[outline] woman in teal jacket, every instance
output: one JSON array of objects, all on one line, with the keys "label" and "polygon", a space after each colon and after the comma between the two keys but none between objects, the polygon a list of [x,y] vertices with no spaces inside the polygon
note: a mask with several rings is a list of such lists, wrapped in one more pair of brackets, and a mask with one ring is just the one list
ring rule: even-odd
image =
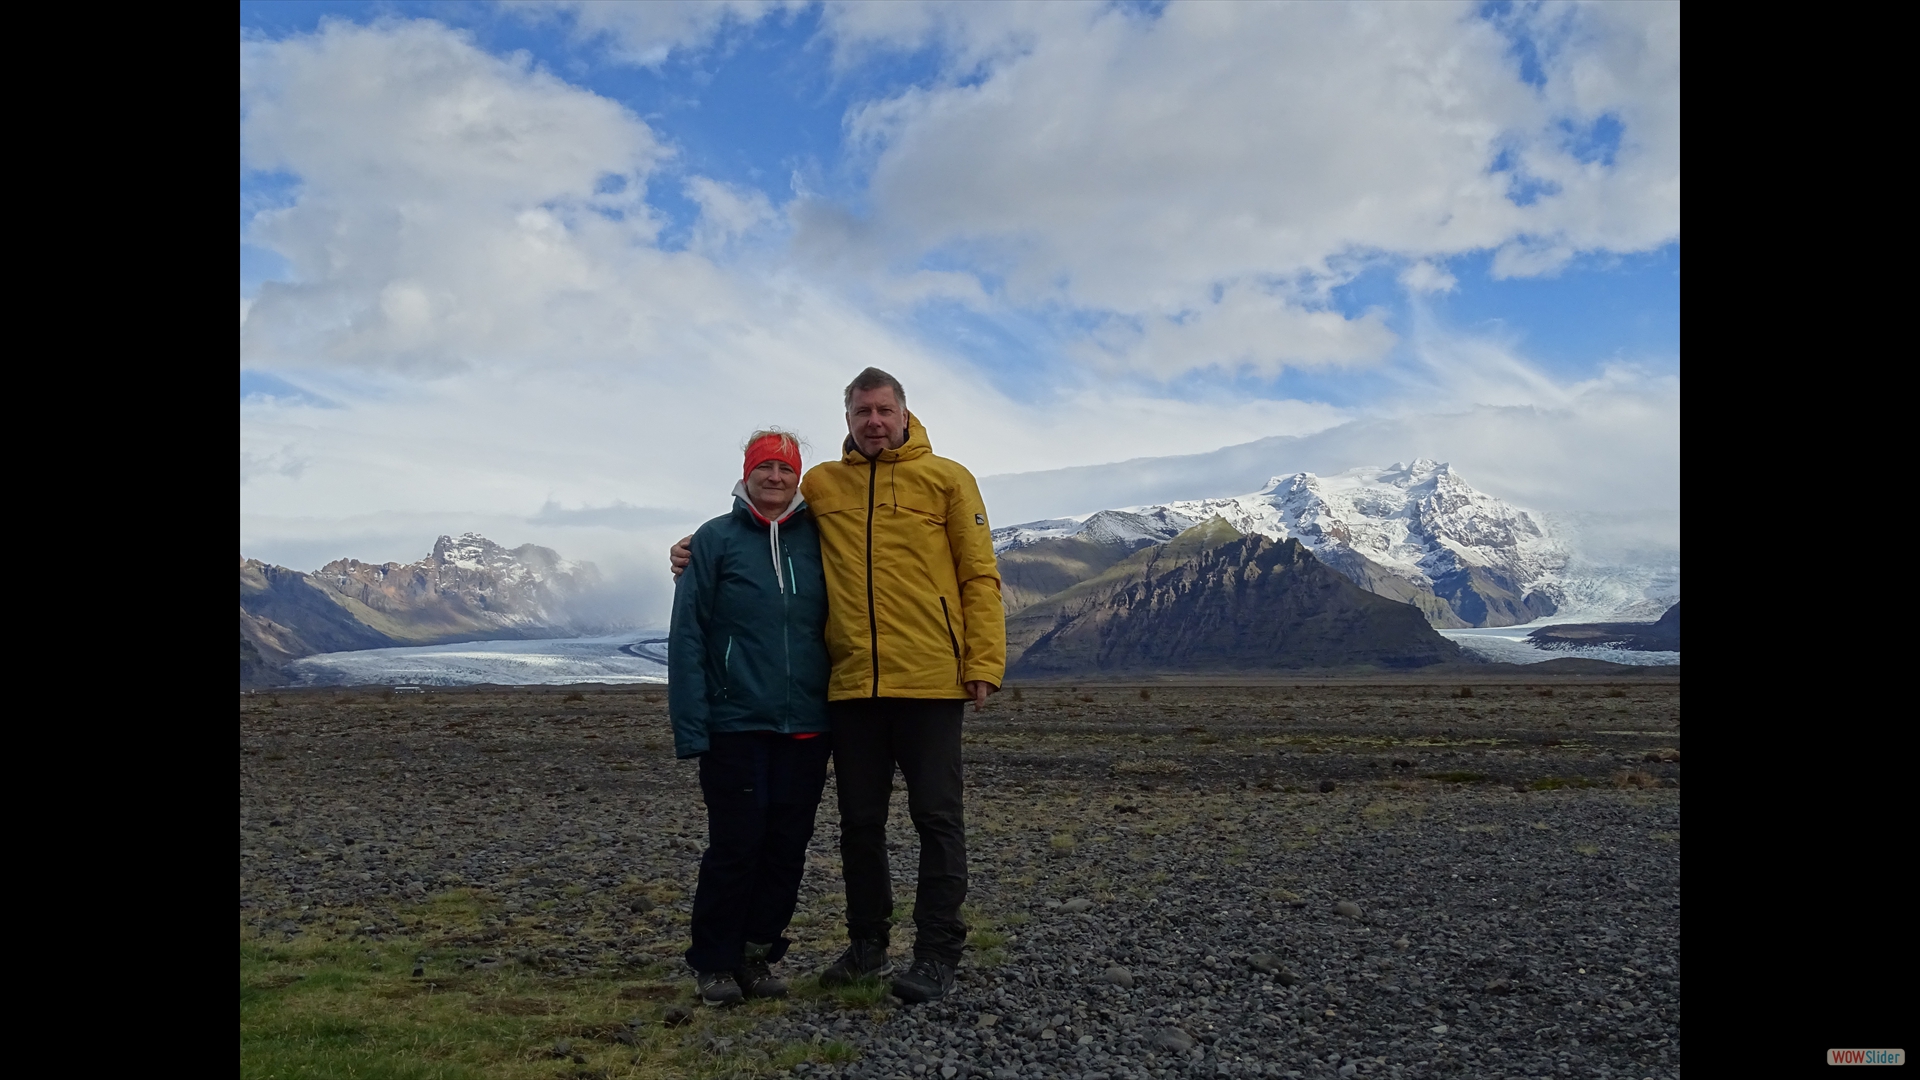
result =
[{"label": "woman in teal jacket", "polygon": [[786,994],[786,985],[769,971],[790,945],[784,934],[795,907],[828,763],[826,597],[817,533],[798,491],[801,469],[799,447],[790,434],[760,430],[749,440],[732,512],[707,522],[692,536],[692,562],[676,583],[669,648],[669,707],[678,758],[698,757],[710,839],[701,863],[691,919],[692,944],[687,953],[703,1003],[715,1005]]}]

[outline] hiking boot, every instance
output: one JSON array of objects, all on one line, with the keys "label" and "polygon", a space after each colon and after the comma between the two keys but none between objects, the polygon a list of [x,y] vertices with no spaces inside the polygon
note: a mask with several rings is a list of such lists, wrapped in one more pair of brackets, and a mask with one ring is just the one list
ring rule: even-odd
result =
[{"label": "hiking boot", "polygon": [[750,998],[775,998],[787,996],[788,988],[786,982],[772,974],[766,958],[771,951],[772,946],[747,943],[744,950],[745,958],[742,968],[734,973],[736,983],[744,996]]},{"label": "hiking boot", "polygon": [[852,941],[839,958],[820,975],[818,984],[828,988],[847,985],[859,979],[885,977],[894,971],[893,965],[887,955],[887,944],[884,940]]},{"label": "hiking boot", "polygon": [[892,993],[904,1002],[923,1003],[940,1000],[953,990],[955,982],[955,966],[930,958],[917,958],[907,973],[893,980]]},{"label": "hiking boot", "polygon": [[742,991],[732,972],[696,972],[696,990],[700,1000],[704,1005],[716,1007],[737,1004],[743,1000]]}]

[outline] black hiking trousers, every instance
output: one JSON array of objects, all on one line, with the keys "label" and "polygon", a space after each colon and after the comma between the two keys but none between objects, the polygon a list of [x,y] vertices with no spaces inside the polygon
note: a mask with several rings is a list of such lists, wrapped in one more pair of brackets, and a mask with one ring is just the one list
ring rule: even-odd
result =
[{"label": "black hiking trousers", "polygon": [[713,733],[709,751],[699,757],[700,784],[708,813],[709,844],[701,859],[691,918],[691,945],[684,957],[699,972],[734,971],[742,966],[745,942],[773,945],[768,962],[780,960],[790,943],[783,935],[793,916],[827,770],[831,738],[826,735],[803,739],[770,732]]},{"label": "black hiking trousers", "polygon": [[828,703],[841,824],[840,847],[846,884],[848,932],[851,939],[889,941],[894,903],[887,850],[886,826],[895,767],[905,776],[910,816],[920,839],[918,882],[913,913],[916,932],[914,955],[958,965],[968,930],[959,913],[967,891],[961,736],[964,700],[873,698]]}]

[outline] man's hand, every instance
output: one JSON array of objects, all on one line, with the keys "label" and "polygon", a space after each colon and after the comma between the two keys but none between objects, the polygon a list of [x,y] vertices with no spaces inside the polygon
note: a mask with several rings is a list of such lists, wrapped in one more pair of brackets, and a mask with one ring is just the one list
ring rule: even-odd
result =
[{"label": "man's hand", "polygon": [[670,550],[670,561],[673,577],[677,580],[691,561],[691,552],[690,547],[691,535],[680,539]]},{"label": "man's hand", "polygon": [[964,686],[972,697],[976,712],[983,708],[989,694],[999,691],[999,687],[983,680],[965,682]]}]

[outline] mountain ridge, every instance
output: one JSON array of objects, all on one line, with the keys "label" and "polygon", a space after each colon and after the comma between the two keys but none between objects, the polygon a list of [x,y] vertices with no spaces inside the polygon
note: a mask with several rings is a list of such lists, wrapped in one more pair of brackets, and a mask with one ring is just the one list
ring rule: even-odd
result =
[{"label": "mountain ridge", "polygon": [[484,640],[562,636],[592,631],[572,615],[571,606],[600,585],[599,571],[590,563],[568,562],[552,550],[529,543],[510,550],[476,533],[439,537],[429,555],[413,563],[374,564],[343,557],[309,574],[243,557],[240,564],[240,635],[243,684],[263,684],[281,679],[283,665],[298,657],[326,652]]},{"label": "mountain ridge", "polygon": [[1441,637],[1415,608],[1365,591],[1321,562],[1298,540],[1245,535],[1218,516],[1180,533],[1169,542],[1139,549],[1105,570],[1008,617],[1009,678],[1125,670],[1131,672],[1245,672],[1364,666],[1403,669],[1466,659],[1459,647]]},{"label": "mountain ridge", "polygon": [[[1544,517],[1475,490],[1446,463],[1421,458],[1383,468],[1368,465],[1325,477],[1306,472],[1271,477],[1259,491],[1239,496],[1174,501],[1029,522],[993,530],[1004,578],[1015,582],[1010,611],[1035,601],[1024,579],[1035,574],[1056,584],[1063,576],[1036,570],[1046,564],[1108,565],[1144,544],[1161,544],[1200,522],[1218,515],[1244,534],[1300,540],[1323,562],[1368,591],[1418,607],[1434,626],[1444,628],[1517,625],[1555,614],[1633,615],[1656,603],[1655,613],[1678,596],[1677,566],[1667,581],[1653,568],[1603,566],[1584,559],[1569,543],[1551,532]],[[1104,561],[1079,548],[1068,559],[1062,543],[1071,539],[1113,550]],[[1652,595],[1669,586],[1672,596]]]}]

